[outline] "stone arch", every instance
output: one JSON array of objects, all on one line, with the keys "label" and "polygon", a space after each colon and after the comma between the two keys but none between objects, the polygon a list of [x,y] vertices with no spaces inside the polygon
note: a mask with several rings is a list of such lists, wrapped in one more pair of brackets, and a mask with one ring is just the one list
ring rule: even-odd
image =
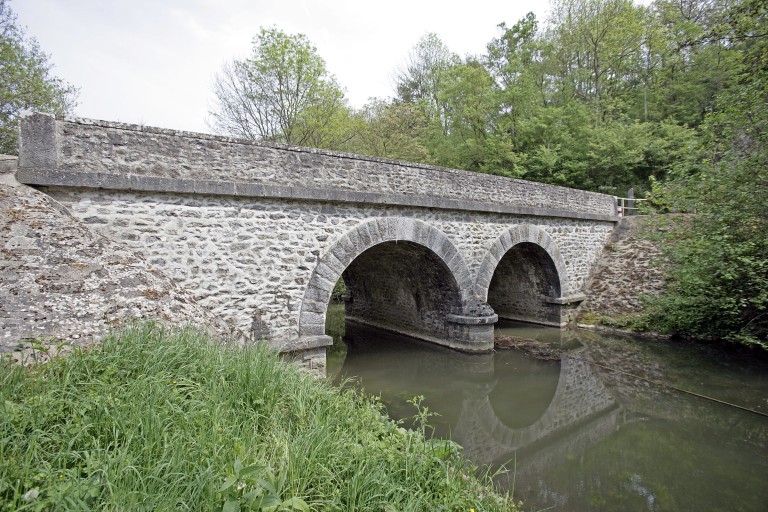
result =
[{"label": "stone arch", "polygon": [[382,243],[404,241],[419,245],[431,251],[446,267],[456,284],[462,309],[456,313],[462,314],[466,305],[472,303],[473,282],[467,266],[454,244],[440,231],[427,223],[416,219],[400,217],[385,217],[367,220],[356,226],[344,234],[321,256],[310,277],[302,302],[299,317],[299,334],[301,338],[324,336],[326,311],[334,285],[346,269],[357,257],[370,248]]},{"label": "stone arch", "polygon": [[568,304],[576,301],[567,295],[570,287],[566,265],[555,242],[547,232],[535,225],[525,224],[508,229],[492,244],[479,268],[475,283],[475,294],[490,305],[500,317],[510,319],[542,324],[563,326],[569,321],[572,308]]},{"label": "stone arch", "polygon": [[531,243],[541,248],[550,258],[556,270],[559,287],[561,298],[571,290],[566,265],[554,239],[544,230],[534,225],[528,224],[522,224],[509,229],[496,239],[488,251],[479,268],[475,283],[475,294],[484,300],[488,299],[488,291],[494,274],[499,263],[509,250],[522,243]]}]

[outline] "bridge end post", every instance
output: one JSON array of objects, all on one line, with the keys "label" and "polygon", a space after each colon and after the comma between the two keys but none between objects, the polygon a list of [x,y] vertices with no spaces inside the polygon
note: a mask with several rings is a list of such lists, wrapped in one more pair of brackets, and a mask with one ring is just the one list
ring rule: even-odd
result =
[{"label": "bridge end post", "polygon": [[56,123],[55,115],[27,112],[22,113],[19,120],[20,133],[18,167],[20,171],[28,168],[51,171],[57,168],[57,151],[58,147]]},{"label": "bridge end post", "polygon": [[451,347],[464,352],[482,353],[492,351],[494,347],[494,325],[498,318],[497,314],[491,317],[477,318],[451,314],[448,317],[449,333],[450,339],[449,344]]}]

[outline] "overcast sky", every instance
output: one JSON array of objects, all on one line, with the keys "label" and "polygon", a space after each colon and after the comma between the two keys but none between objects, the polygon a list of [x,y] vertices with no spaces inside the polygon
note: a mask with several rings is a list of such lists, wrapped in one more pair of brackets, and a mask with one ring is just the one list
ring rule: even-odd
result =
[{"label": "overcast sky", "polygon": [[286,32],[306,34],[346,92],[352,106],[361,107],[369,97],[392,96],[392,75],[422,35],[436,32],[452,51],[460,55],[483,53],[488,42],[500,33],[496,25],[504,21],[510,26],[532,10],[543,22],[548,4],[547,0],[480,0],[457,2],[446,0],[392,0],[373,2],[354,0],[11,0],[10,5],[29,35],[34,36],[55,65],[53,73],[80,88],[79,104],[75,112],[78,116],[208,133],[206,117],[213,100],[211,89],[213,77],[225,61],[247,56],[259,27],[276,26]]}]

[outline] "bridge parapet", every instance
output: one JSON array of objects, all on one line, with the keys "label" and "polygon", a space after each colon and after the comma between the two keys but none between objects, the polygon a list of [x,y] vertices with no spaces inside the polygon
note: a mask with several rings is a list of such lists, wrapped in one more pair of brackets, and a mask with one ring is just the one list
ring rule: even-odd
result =
[{"label": "bridge parapet", "polygon": [[26,184],[56,186],[79,186],[123,190],[283,198],[400,205],[443,209],[599,220],[609,220],[617,215],[615,199],[608,195],[526,181],[439,167],[316,149],[254,142],[218,136],[88,119],[32,114],[21,118],[21,146],[18,179]]}]

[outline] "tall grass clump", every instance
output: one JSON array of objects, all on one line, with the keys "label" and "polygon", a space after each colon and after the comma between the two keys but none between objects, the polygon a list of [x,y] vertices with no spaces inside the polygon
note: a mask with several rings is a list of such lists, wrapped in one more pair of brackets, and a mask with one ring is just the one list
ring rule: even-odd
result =
[{"label": "tall grass clump", "polygon": [[237,347],[216,345],[194,330],[169,330],[149,323],[109,336],[100,346],[29,368],[0,364],[0,510],[316,510],[341,511],[512,510],[511,500],[494,492],[488,482],[476,478],[450,443],[425,440],[423,433],[403,429],[388,419],[378,402],[353,390],[338,390],[285,364],[264,346]]}]

